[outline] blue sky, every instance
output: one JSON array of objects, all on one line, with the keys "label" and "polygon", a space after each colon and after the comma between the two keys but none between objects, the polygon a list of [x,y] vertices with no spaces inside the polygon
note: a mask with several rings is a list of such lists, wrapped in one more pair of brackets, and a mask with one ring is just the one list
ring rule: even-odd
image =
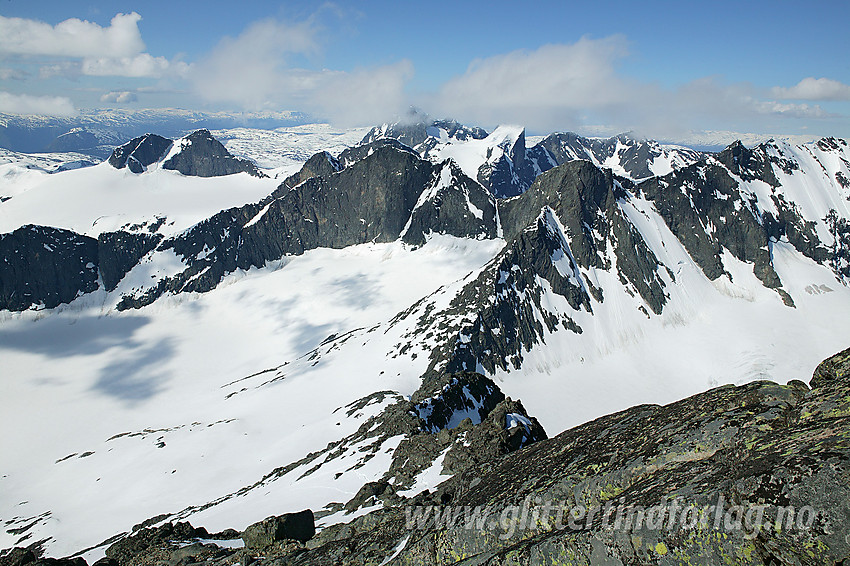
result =
[{"label": "blue sky", "polygon": [[633,130],[647,136],[674,139],[691,130],[850,136],[850,41],[846,29],[850,8],[847,1],[649,2],[429,2],[367,1],[326,3],[306,2],[218,1],[78,2],[0,0],[0,111],[69,113],[96,107],[138,108],[161,107],[232,111],[297,110],[344,125],[366,125],[386,120],[414,105],[436,116],[449,116],[489,128],[499,123],[521,123],[536,133],[569,129],[587,133]]}]

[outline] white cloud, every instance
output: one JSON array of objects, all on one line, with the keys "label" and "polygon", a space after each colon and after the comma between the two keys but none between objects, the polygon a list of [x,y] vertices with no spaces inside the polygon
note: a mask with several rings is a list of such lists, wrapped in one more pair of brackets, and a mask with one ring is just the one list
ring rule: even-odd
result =
[{"label": "white cloud", "polygon": [[391,116],[405,104],[403,90],[406,80],[412,73],[412,65],[406,61],[380,67],[347,72],[328,70],[309,70],[293,66],[293,59],[319,54],[318,28],[310,21],[290,23],[273,20],[264,20],[247,27],[237,38],[224,38],[206,58],[192,65],[187,74],[199,95],[211,102],[235,104],[247,110],[276,109],[296,109],[348,124],[368,124]]},{"label": "white cloud", "polygon": [[74,18],[66,20],[54,26],[38,21],[29,19],[0,17],[0,53],[23,55],[40,55],[74,57],[128,57],[140,53],[145,47],[137,25],[142,16],[134,12],[129,14],[116,14],[108,27],[102,27],[98,24]]},{"label": "white cloud", "polygon": [[453,78],[442,86],[432,102],[445,115],[466,116],[473,121],[483,123],[510,122],[537,124],[553,118],[562,123],[576,121],[581,114],[589,110],[613,108],[626,102],[636,87],[618,76],[614,69],[614,62],[627,55],[626,39],[620,35],[598,40],[583,38],[573,45],[545,45],[536,50],[521,50],[474,61],[463,75]]},{"label": "white cloud", "polygon": [[795,104],[782,103],[775,101],[753,101],[754,109],[759,113],[807,119],[819,119],[831,117],[832,115],[824,111],[819,105]]},{"label": "white cloud", "polygon": [[413,64],[408,60],[403,60],[397,63],[368,69],[362,69],[349,73],[327,73],[320,77],[313,92],[305,102],[308,111],[344,126],[372,125],[391,119],[410,105],[404,90],[405,84],[413,75]]},{"label": "white cloud", "polygon": [[290,25],[270,19],[251,25],[236,38],[224,38],[208,56],[193,66],[190,77],[200,95],[209,100],[234,103],[249,109],[259,109],[267,107],[284,95],[284,91],[310,90],[310,78],[286,68],[287,58],[293,54],[314,52],[318,47],[315,37],[315,30],[308,24]]},{"label": "white cloud", "polygon": [[[614,36],[600,39],[583,38],[572,45],[547,45],[534,50],[521,50],[474,61],[465,73],[448,81],[433,95],[425,97],[419,104],[429,112],[491,127],[501,123],[520,123],[537,132],[571,129],[582,130],[587,124],[604,124],[613,131],[632,131],[652,137],[674,138],[692,130],[717,129],[764,131],[787,128],[791,121],[808,121],[833,117],[819,106],[783,102],[765,97],[768,93],[746,83],[725,83],[720,77],[705,77],[672,89],[627,76],[618,67],[627,63],[628,47],[625,37]],[[827,92],[842,92],[833,84],[818,83],[821,95]]]},{"label": "white cloud", "polygon": [[78,61],[63,61],[55,63],[41,65],[38,70],[39,78],[43,79],[47,79],[58,76],[76,80],[81,74],[81,63]]},{"label": "white cloud", "polygon": [[137,95],[133,92],[129,91],[114,91],[103,94],[100,98],[101,102],[120,103],[128,103],[137,101],[138,99]]},{"label": "white cloud", "polygon": [[112,58],[85,58],[82,63],[82,73],[91,76],[111,76],[159,78],[168,75],[184,76],[187,72],[189,67],[185,62],[172,62],[164,57],[154,57],[147,53],[143,53],[132,57]]},{"label": "white cloud", "polygon": [[76,110],[72,102],[67,97],[33,96],[24,94],[20,95],[9,93],[4,91],[0,91],[0,112],[15,114],[32,114],[62,116],[72,116],[77,114]]},{"label": "white cloud", "polygon": [[771,92],[773,97],[780,99],[813,100],[850,100],[850,86],[835,80],[824,78],[816,79],[812,77],[802,79],[797,85],[790,87],[774,87]]},{"label": "white cloud", "polygon": [[39,75],[42,79],[57,76],[77,78],[81,75],[159,78],[166,76],[184,76],[189,66],[181,61],[170,61],[164,57],[155,57],[142,51],[146,48],[137,25],[142,16],[134,12],[129,14],[116,14],[108,27],[102,27],[98,24],[73,18],[53,26],[36,20],[0,17],[0,57],[6,55],[36,57],[59,57],[65,59],[42,64],[39,69]]}]

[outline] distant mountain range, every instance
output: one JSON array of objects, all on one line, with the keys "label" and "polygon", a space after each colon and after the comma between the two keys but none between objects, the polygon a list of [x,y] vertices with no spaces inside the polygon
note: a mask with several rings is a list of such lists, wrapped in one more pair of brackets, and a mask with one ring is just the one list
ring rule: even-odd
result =
[{"label": "distant mountain range", "polygon": [[144,110],[83,110],[75,117],[57,117],[30,115],[17,115],[0,113],[0,147],[19,152],[33,153],[42,152],[78,152],[103,159],[109,156],[115,147],[146,133],[155,133],[168,137],[179,137],[199,128],[216,129],[243,127],[269,129],[284,126],[294,126],[308,121],[302,114],[294,112],[228,113],[222,112],[199,112],[176,109],[148,109]]}]

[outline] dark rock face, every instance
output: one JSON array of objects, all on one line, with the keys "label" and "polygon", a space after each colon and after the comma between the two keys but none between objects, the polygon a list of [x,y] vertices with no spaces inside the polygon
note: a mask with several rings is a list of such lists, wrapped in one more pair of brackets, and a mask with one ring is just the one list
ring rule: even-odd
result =
[{"label": "dark rock face", "polygon": [[781,283],[770,262],[769,237],[761,222],[761,215],[756,202],[743,199],[736,182],[724,168],[709,164],[692,166],[664,177],[649,180],[639,185],[639,189],[652,201],[667,225],[710,279],[715,279],[726,273],[720,256],[723,246],[739,259],[755,263],[755,273],[768,287],[777,288]]},{"label": "dark rock face", "polygon": [[133,233],[119,231],[117,232],[106,232],[98,235],[98,264],[103,283],[107,291],[111,291],[115,289],[120,281],[139,261],[143,257],[160,243],[162,236],[158,234]]},{"label": "dark rock face", "polygon": [[771,166],[771,161],[764,149],[764,144],[751,150],[745,147],[740,141],[736,141],[716,155],[716,159],[730,171],[745,181],[761,180],[774,187],[780,186]]},{"label": "dark rock face", "polygon": [[312,156],[302,167],[299,172],[288,177],[276,191],[275,196],[280,196],[287,190],[295,187],[308,179],[315,177],[327,177],[337,172],[342,169],[341,162],[326,152],[321,152]]},{"label": "dark rock face", "polygon": [[464,372],[457,374],[447,375],[444,379],[434,384],[434,392],[426,397],[420,390],[412,400],[416,403],[412,410],[422,422],[423,429],[434,433],[446,428],[456,428],[464,418],[470,418],[474,424],[480,423],[505,396],[492,381],[476,373]]},{"label": "dark rock face", "polygon": [[424,186],[433,178],[433,165],[408,152],[402,152],[390,147],[381,147],[367,158],[327,177],[310,177],[292,189],[284,188],[262,202],[224,211],[197,225],[185,233],[162,242],[159,249],[172,250],[183,258],[188,267],[184,272],[164,280],[140,296],[127,296],[119,305],[119,309],[136,308],[148,304],[166,292],[205,292],[215,287],[224,275],[238,268],[263,267],[266,262],[320,247],[341,248],[370,241],[389,242],[398,238]]},{"label": "dark rock face", "polygon": [[[477,311],[473,323],[464,325],[458,332],[458,339],[446,341],[444,347],[435,351],[434,361],[446,359],[445,371],[473,370],[479,364],[490,373],[498,369],[517,369],[521,366],[523,353],[542,340],[547,331],[552,332],[560,327],[580,334],[581,328],[567,315],[560,317],[549,312],[542,304],[544,291],[539,282],[538,277],[548,282],[552,291],[564,297],[574,309],[591,310],[590,299],[582,285],[576,262],[562,235],[553,225],[552,210],[543,213],[532,229],[521,232],[478,279],[465,288],[452,305],[455,309]],[[562,265],[558,267],[552,257],[562,260]],[[567,273],[562,273],[559,267],[566,269]]]},{"label": "dark rock face", "polygon": [[149,133],[132,140],[114,150],[108,161],[116,169],[128,168],[134,173],[140,174],[147,170],[149,166],[163,158],[172,146],[173,141],[158,135]]},{"label": "dark rock face", "polygon": [[260,550],[270,546],[277,542],[285,540],[294,540],[305,542],[311,539],[315,534],[315,526],[313,512],[309,509],[296,513],[292,513],[270,517],[258,523],[253,524],[246,528],[242,535],[246,548]]},{"label": "dark rock face", "polygon": [[7,234],[0,234],[0,309],[18,311],[41,305],[45,308],[52,308],[72,301],[80,295],[98,290],[100,276],[107,291],[114,290],[125,274],[135,266],[142,257],[157,246],[162,239],[162,235],[124,232],[103,232],[97,240],[71,231],[47,227],[29,225]]},{"label": "dark rock face", "polygon": [[502,223],[506,239],[514,237],[537,217],[544,207],[550,207],[566,230],[565,234],[569,239],[569,246],[579,266],[610,269],[609,261],[605,259],[608,248],[612,248],[617,258],[617,267],[623,279],[634,285],[653,310],[658,314],[666,301],[663,292],[663,283],[656,273],[659,263],[643,239],[616,203],[620,200],[628,200],[635,189],[631,182],[583,161],[574,161],[541,175],[526,196],[506,202],[501,212]]},{"label": "dark rock face", "polygon": [[825,219],[827,225],[830,232],[833,237],[833,244],[829,252],[828,261],[834,272],[841,277],[850,279],[850,221],[839,217],[835,210],[831,210]]},{"label": "dark rock face", "polygon": [[491,239],[497,237],[497,219],[496,202],[492,195],[480,185],[465,175],[453,161],[447,161],[436,171],[433,180],[425,188],[414,208],[402,237],[405,242],[418,245],[424,244],[429,233],[449,234],[459,237]]},{"label": "dark rock face", "polygon": [[847,248],[841,237],[847,222],[834,215],[823,220],[834,228],[835,246],[831,251],[818,238],[813,220],[803,218],[797,206],[775,190],[770,197],[777,212],[763,210],[755,198],[740,190],[739,183],[732,174],[745,181],[760,180],[775,188],[779,185],[772,165],[793,172],[798,165],[794,162],[785,163],[782,156],[770,155],[766,144],[750,150],[736,142],[717,156],[662,177],[650,179],[640,184],[637,190],[652,201],[667,225],[710,279],[715,279],[726,273],[721,257],[722,248],[728,249],[737,259],[754,264],[754,273],[766,287],[776,289],[789,306],[794,304],[781,287],[782,283],[772,264],[771,249],[774,242],[784,237],[801,253],[819,263],[829,263],[839,277],[843,276],[841,258]]},{"label": "dark rock face", "polygon": [[539,168],[537,160],[527,159],[524,130],[513,143],[505,142],[502,147],[503,153],[499,158],[494,161],[483,164],[478,171],[477,180],[498,198],[508,198],[522,194],[530,187],[534,180],[543,170]]},{"label": "dark rock face", "polygon": [[35,305],[51,308],[70,302],[79,295],[96,290],[98,286],[98,240],[69,231],[41,226],[26,225],[8,234],[0,234],[0,308],[16,311],[25,310]]},{"label": "dark rock face", "polygon": [[[455,297],[447,310],[425,316],[421,331],[447,336],[433,351],[426,380],[445,372],[472,371],[480,364],[488,372],[516,369],[521,366],[524,353],[544,339],[545,335],[560,329],[581,334],[582,329],[570,313],[553,313],[543,304],[544,296],[550,292],[562,298],[573,311],[591,313],[593,300],[604,301],[602,289],[596,288],[581,270],[612,269],[611,254],[616,258],[616,267],[621,283],[644,300],[651,311],[660,313],[667,300],[660,272],[663,268],[638,231],[630,222],[618,203],[632,198],[633,184],[585,161],[573,161],[539,176],[530,190],[520,196],[499,203],[501,223],[508,244],[484,270]],[[442,320],[466,316],[468,322],[448,328]]]},{"label": "dark rock face", "polygon": [[210,177],[222,176],[245,172],[251,175],[259,177],[264,175],[252,162],[232,156],[223,145],[214,138],[208,130],[202,129],[196,131],[179,141],[182,147],[181,151],[163,163],[163,169],[175,170],[187,176]]}]

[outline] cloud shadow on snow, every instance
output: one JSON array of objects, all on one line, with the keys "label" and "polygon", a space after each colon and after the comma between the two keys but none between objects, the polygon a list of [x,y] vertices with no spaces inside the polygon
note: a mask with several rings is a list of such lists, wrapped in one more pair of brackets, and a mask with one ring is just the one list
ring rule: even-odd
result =
[{"label": "cloud shadow on snow", "polygon": [[295,349],[300,355],[304,355],[317,347],[331,334],[339,330],[334,324],[323,324],[315,325],[302,320],[295,328],[291,328],[292,336],[292,341]]},{"label": "cloud shadow on snow", "polygon": [[133,337],[136,332],[150,322],[149,317],[143,316],[102,317],[90,316],[82,316],[69,322],[68,319],[58,317],[20,324],[5,328],[0,328],[0,351],[8,349],[55,358],[96,355],[115,347],[126,348],[137,348],[140,344]]},{"label": "cloud shadow on snow", "polygon": [[331,284],[338,289],[348,304],[360,310],[365,310],[373,306],[374,302],[379,290],[380,284],[378,280],[365,274],[359,274],[346,277],[341,277],[331,281]]},{"label": "cloud shadow on snow", "polygon": [[[162,338],[153,343],[137,337],[138,331],[152,321],[149,317],[134,315],[110,317],[82,316],[71,320],[60,317],[53,317],[33,322],[29,321],[0,329],[0,354],[5,349],[43,356],[51,360],[59,360],[76,357],[93,357],[91,372],[96,379],[90,390],[127,404],[132,405],[151,399],[161,391],[169,376],[162,368],[166,360],[176,353],[170,338]],[[57,383],[56,378],[43,378],[40,382],[46,385]],[[61,360],[58,365],[49,367],[61,368]]]},{"label": "cloud shadow on snow", "polygon": [[136,350],[128,356],[124,356],[110,363],[101,370],[97,380],[91,389],[97,392],[114,398],[130,405],[134,405],[152,398],[162,390],[162,386],[169,376],[162,368],[162,362],[174,353],[174,348],[166,337],[153,344]]}]

